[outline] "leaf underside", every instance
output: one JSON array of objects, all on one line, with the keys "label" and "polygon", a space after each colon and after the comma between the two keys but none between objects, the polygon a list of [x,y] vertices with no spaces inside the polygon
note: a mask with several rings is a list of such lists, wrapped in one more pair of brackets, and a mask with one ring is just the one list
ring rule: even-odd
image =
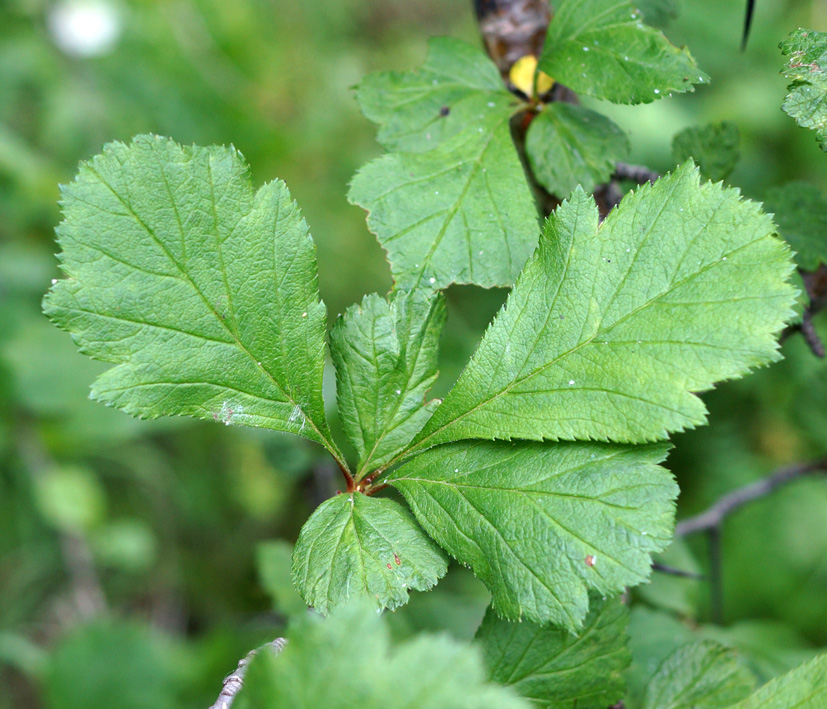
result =
[{"label": "leaf underside", "polygon": [[130,144],[107,144],[102,154],[81,165],[76,180],[63,189],[64,222],[58,228],[62,267],[68,277],[58,282],[45,299],[44,310],[57,325],[70,332],[83,353],[116,365],[99,377],[92,387],[92,397],[143,418],[179,415],[292,432],[326,444],[332,451],[322,400],[326,311],[318,296],[315,249],[304,222],[283,181],[271,182],[254,193],[247,166],[234,148],[181,147],[169,139],[140,135]]},{"label": "leaf underside", "polygon": [[788,88],[789,92],[782,106],[783,110],[801,126],[815,131],[817,140],[822,150],[827,151],[827,32],[800,29],[791,33],[787,39],[780,45],[783,54],[789,58],[783,73],[792,82]]},{"label": "leaf underside", "polygon": [[504,618],[556,624],[573,631],[581,626],[588,608],[588,589],[612,595],[649,577],[652,553],[666,547],[672,534],[677,488],[670,474],[656,464],[666,456],[667,445],[629,447],[595,443],[459,442],[430,449],[389,475],[387,482],[401,491],[422,526],[450,555],[471,568],[492,592],[494,609]]},{"label": "leaf underside", "polygon": [[693,84],[708,82],[708,78],[698,67],[686,48],[680,49],[671,44],[660,31],[643,24],[640,14],[628,0],[562,0],[554,4],[555,10],[539,62],[540,69],[576,92],[618,103],[648,103],[674,92],[693,91]]},{"label": "leaf underside", "polygon": [[443,38],[432,40],[425,66],[416,72],[378,74],[365,79],[357,95],[365,115],[380,124],[379,139],[392,152],[365,165],[353,179],[348,198],[368,211],[368,225],[386,251],[394,279],[400,288],[411,289],[420,286],[441,290],[452,283],[472,283],[486,287],[511,285],[536,244],[538,232],[536,207],[510,133],[509,121],[523,105],[505,89],[496,68],[481,51],[457,40]]},{"label": "leaf underside", "polygon": [[392,499],[369,497],[360,493],[340,494],[323,502],[303,526],[293,553],[293,581],[308,605],[324,614],[353,597],[367,596],[380,608],[395,608],[408,602],[408,589],[426,590],[434,586],[447,570],[447,561],[444,554],[425,534],[405,507]]},{"label": "leaf underside", "polygon": [[627,646],[628,609],[617,598],[606,600],[592,599],[589,613],[578,635],[549,626],[503,621],[489,608],[475,638],[482,646],[485,660],[493,681],[512,687],[522,696],[531,700],[535,706],[551,709],[604,709],[623,698],[625,688],[624,671],[631,663],[631,654]]},{"label": "leaf underside", "polygon": [[689,162],[673,173],[626,196],[599,226],[595,202],[579,189],[549,219],[540,245],[458,381],[417,438],[416,449],[462,439],[588,439],[638,443],[665,438],[669,433],[696,426],[705,420],[705,406],[694,393],[708,389],[716,382],[741,376],[751,368],[778,359],[775,335],[790,316],[796,290],[787,282],[793,268],[788,247],[773,235],[774,224],[754,203],[742,200],[737,190],[698,181],[697,169]]}]

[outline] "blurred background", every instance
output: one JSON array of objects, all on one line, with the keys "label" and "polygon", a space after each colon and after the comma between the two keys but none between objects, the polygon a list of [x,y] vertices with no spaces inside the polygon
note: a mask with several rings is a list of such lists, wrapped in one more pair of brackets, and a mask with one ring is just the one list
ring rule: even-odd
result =
[{"label": "blurred background", "polygon": [[[351,89],[366,72],[418,67],[430,35],[452,35],[479,44],[470,1],[433,0],[3,0],[0,4],[0,708],[51,707],[131,707],[206,707],[216,699],[222,678],[248,650],[280,634],[285,617],[304,608],[289,582],[289,553],[302,522],[339,482],[329,463],[311,443],[282,435],[182,420],[140,421],[87,400],[88,386],[103,367],[76,353],[69,337],[51,326],[40,313],[40,299],[58,272],[52,231],[59,220],[58,184],[71,181],[78,164],[109,142],[152,131],[185,143],[236,145],[247,158],[257,183],[279,177],[285,179],[304,212],[318,247],[321,292],[332,318],[370,291],[386,292],[391,282],[381,250],[365,227],[364,212],[346,202],[347,184],[358,166],[380,153],[372,127],[359,113]],[[729,182],[758,200],[769,187],[799,178],[827,188],[827,155],[780,110],[786,87],[778,43],[798,26],[827,30],[827,1],[759,0],[747,50],[739,51],[745,6],[741,0],[646,0],[674,43],[686,44],[713,82],[695,93],[640,107],[598,106],[631,134],[634,161],[662,172],[671,168],[671,136],[688,126],[729,119],[740,127],[742,159]],[[816,479],[799,482],[733,516],[724,533],[724,631],[766,659],[765,672],[781,671],[827,640],[827,484]],[[669,462],[683,488],[678,515],[697,513],[725,492],[788,464],[827,453],[827,375],[798,337],[784,345],[785,361],[707,394],[711,427],[678,436]],[[470,638],[488,601],[485,589],[466,573],[454,569],[440,585],[390,617],[399,637],[427,628]],[[505,296],[504,291],[452,288],[437,394],[447,390]],[[652,612],[670,611],[685,630],[708,621],[708,590],[704,583],[660,577],[638,592],[640,628]],[[664,558],[675,565],[703,570],[707,557],[701,539],[674,546]]]}]

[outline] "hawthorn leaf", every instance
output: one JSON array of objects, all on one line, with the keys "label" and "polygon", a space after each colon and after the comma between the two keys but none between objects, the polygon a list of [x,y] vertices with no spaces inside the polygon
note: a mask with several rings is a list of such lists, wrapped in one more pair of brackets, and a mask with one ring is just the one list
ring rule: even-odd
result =
[{"label": "hawthorn leaf", "polygon": [[431,41],[425,65],[415,72],[372,74],[360,86],[357,97],[366,116],[380,125],[379,140],[393,152],[367,164],[355,175],[347,198],[368,211],[367,224],[387,253],[394,279],[400,288],[412,290],[420,285],[440,290],[453,283],[472,283],[486,287],[511,285],[535,246],[538,234],[537,209],[511,136],[510,119],[526,105],[505,89],[497,67],[477,48],[460,41],[442,38]]},{"label": "hawthorn leaf", "polygon": [[530,124],[526,137],[526,150],[533,174],[549,193],[562,197],[568,196],[579,183],[588,193],[596,184],[608,181],[615,169],[616,163],[627,158],[630,143],[624,132],[611,120],[601,114],[578,105],[561,102],[554,102],[545,106]]},{"label": "hawthorn leaf", "polygon": [[364,78],[357,89],[356,97],[363,114],[370,120],[380,126],[377,138],[386,149],[397,151],[422,152],[432,149],[471,123],[476,123],[479,117],[492,107],[487,105],[495,96],[500,100],[506,98],[509,106],[514,104],[515,97],[507,91],[497,68],[478,47],[453,38],[438,37],[430,39],[427,57],[422,67],[417,71],[373,73]]},{"label": "hawthorn leaf", "polygon": [[700,126],[688,127],[674,136],[672,143],[672,155],[676,163],[681,164],[691,158],[698,164],[702,177],[714,181],[719,181],[727,178],[734,168],[740,156],[739,146],[740,136],[737,125],[732,122],[724,121]]},{"label": "hawthorn leaf", "polygon": [[539,62],[539,68],[574,91],[614,102],[627,104],[648,103],[674,92],[693,91],[693,85],[708,82],[708,76],[699,70],[688,49],[673,46],[660,31],[646,25],[632,3],[625,0],[563,0],[555,3],[555,10]]},{"label": "hawthorn leaf", "polygon": [[375,294],[366,296],[360,306],[352,306],[337,322],[331,334],[331,352],[337,372],[337,394],[343,429],[359,455],[357,478],[370,469],[381,467],[409,444],[435,410],[438,401],[425,402],[425,396],[437,376],[438,342],[445,320],[444,297],[421,290],[410,292],[397,291],[387,300]]},{"label": "hawthorn leaf", "polygon": [[755,686],[755,678],[739,658],[735,650],[711,641],[701,641],[679,647],[664,660],[646,687],[643,709],[692,709],[698,707],[713,709],[729,707],[747,696]]},{"label": "hawthorn leaf", "polygon": [[805,709],[822,709],[827,703],[827,654],[822,654],[792,670],[768,682],[748,697],[733,705],[729,709],[764,709],[769,707]]},{"label": "hawthorn leaf", "polygon": [[414,290],[419,285],[441,290],[452,283],[475,284],[486,287],[511,285],[536,244],[539,230],[537,209],[511,136],[509,122],[513,113],[512,96],[493,94],[483,115],[462,131],[426,153],[390,153],[365,165],[352,180],[348,199],[368,211],[367,224],[387,252],[393,277],[399,288]]},{"label": "hawthorn leaf", "polygon": [[799,29],[790,34],[780,45],[783,54],[789,58],[782,74],[792,82],[788,87],[789,92],[782,106],[783,110],[794,119],[799,126],[816,131],[816,138],[822,150],[827,151],[827,32]]},{"label": "hawthorn leaf", "polygon": [[827,196],[816,186],[805,182],[798,181],[772,188],[767,192],[764,202],[765,209],[773,214],[781,235],[791,246],[795,252],[795,260],[802,269],[809,271],[816,271],[821,263],[827,264]]},{"label": "hawthorn leaf", "polygon": [[510,622],[500,619],[490,607],[475,637],[483,649],[484,658],[493,681],[513,688],[522,696],[531,700],[534,706],[552,709],[603,709],[623,699],[625,688],[624,671],[631,663],[631,654],[627,646],[628,609],[616,598],[602,601],[593,598],[583,628],[576,636],[552,626]]},{"label": "hawthorn leaf", "polygon": [[466,438],[505,439],[585,439],[643,442],[664,438],[671,432],[693,427],[705,421],[706,407],[694,393],[708,389],[717,381],[739,377],[751,368],[779,359],[775,335],[791,315],[796,291],[788,282],[793,267],[788,246],[774,236],[774,225],[755,203],[742,199],[738,191],[710,183],[700,185],[696,168],[689,162],[672,174],[627,195],[600,225],[595,202],[579,188],[549,219],[540,245],[462,375],[417,438],[416,449]]},{"label": "hawthorn leaf", "polygon": [[629,447],[595,443],[510,443],[485,441],[448,444],[428,450],[389,475],[385,481],[400,490],[426,532],[460,563],[470,566],[493,594],[492,606],[500,616],[511,620],[526,619],[538,623],[553,623],[572,631],[581,627],[588,608],[588,589],[612,595],[649,577],[652,553],[663,549],[671,540],[677,487],[669,473],[657,465],[666,455],[667,445]]},{"label": "hawthorn leaf", "polygon": [[478,649],[445,636],[422,635],[394,646],[391,642],[387,618],[379,614],[366,601],[337,609],[327,618],[307,614],[291,622],[287,632],[288,642],[280,654],[258,653],[250,666],[238,699],[240,707],[290,707],[294,709],[388,709],[528,709],[528,704],[511,690],[487,681],[485,669]]},{"label": "hawthorn leaf", "polygon": [[327,427],[322,398],[326,315],[318,294],[315,249],[299,210],[282,181],[270,182],[254,193],[247,167],[238,151],[224,147],[184,147],[158,136],[138,136],[131,144],[113,143],[80,168],[76,179],[63,189],[64,220],[57,229],[65,278],[57,282],[44,300],[44,310],[56,325],[70,332],[83,354],[117,365],[100,375],[91,388],[93,398],[142,418],[184,415],[231,424],[243,424],[296,433],[321,443],[337,455]]},{"label": "hawthorn leaf", "polygon": [[335,495],[321,504],[304,525],[294,548],[292,572],[294,583],[308,605],[325,614],[354,596],[367,596],[380,608],[395,608],[408,602],[408,589],[426,590],[434,586],[447,570],[447,561],[444,554],[425,534],[405,507],[392,499],[370,497],[358,492]]}]

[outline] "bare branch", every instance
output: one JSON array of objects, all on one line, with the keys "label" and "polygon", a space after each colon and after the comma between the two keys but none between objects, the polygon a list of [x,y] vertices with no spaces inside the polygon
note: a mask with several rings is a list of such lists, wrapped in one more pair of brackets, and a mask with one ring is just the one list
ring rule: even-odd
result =
[{"label": "bare branch", "polygon": [[719,528],[727,516],[747,503],[765,496],[781,486],[797,479],[816,472],[827,472],[827,458],[813,462],[800,464],[782,469],[763,479],[749,484],[725,495],[704,512],[700,514],[681,521],[676,525],[676,536],[683,536],[704,531],[715,530]]},{"label": "bare branch", "polygon": [[627,163],[617,163],[613,177],[614,180],[629,180],[638,184],[644,184],[648,182],[655,182],[660,176],[658,173],[644,166],[625,164]]},{"label": "bare branch", "polygon": [[276,639],[253,650],[240,660],[236,670],[223,679],[223,688],[216,701],[209,709],[229,709],[239,691],[241,690],[248,666],[253,657],[260,651],[264,649],[268,650],[274,654],[279,654],[283,649],[287,642],[286,638],[276,638]]}]

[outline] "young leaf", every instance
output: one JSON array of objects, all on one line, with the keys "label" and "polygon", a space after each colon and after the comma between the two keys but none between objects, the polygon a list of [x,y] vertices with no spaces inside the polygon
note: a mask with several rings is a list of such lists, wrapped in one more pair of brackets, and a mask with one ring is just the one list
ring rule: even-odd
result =
[{"label": "young leaf", "polygon": [[524,617],[539,624],[551,622],[573,631],[581,627],[588,608],[588,588],[612,595],[649,577],[652,552],[662,550],[671,538],[677,488],[670,474],[656,464],[666,456],[665,445],[633,447],[584,443],[539,444],[535,443],[463,442],[430,449],[391,474],[387,481],[401,491],[428,534],[461,563],[469,565],[492,593],[496,612],[511,621]]},{"label": "young leaf", "polygon": [[794,119],[799,125],[816,131],[816,138],[822,150],[827,151],[827,32],[818,32],[811,30],[797,29],[780,46],[783,54],[789,58],[783,74],[792,81],[788,88],[789,92],[782,106],[783,110]]},{"label": "young leaf", "polygon": [[491,108],[488,104],[494,97],[507,98],[509,106],[515,99],[506,89],[498,69],[478,47],[452,38],[440,37],[430,39],[426,61],[418,71],[374,73],[364,78],[358,87],[356,97],[362,111],[367,118],[380,126],[377,139],[387,150],[422,152],[432,149],[476,120]]},{"label": "young leaf", "polygon": [[734,705],[729,709],[765,709],[771,707],[805,709],[822,709],[827,703],[827,654],[823,654],[781,676],[776,678],[764,685],[750,696]]},{"label": "young leaf", "polygon": [[376,295],[365,296],[361,305],[351,307],[337,323],[331,334],[331,350],[337,373],[337,394],[344,430],[360,457],[356,476],[383,465],[409,444],[435,410],[438,401],[424,402],[425,395],[437,376],[438,341],[445,321],[444,298],[418,289],[410,293],[396,291],[389,301]]},{"label": "young leaf", "polygon": [[743,200],[737,191],[709,183],[699,185],[697,170],[689,164],[628,196],[598,226],[598,213],[592,198],[579,189],[549,219],[539,247],[458,382],[419,435],[417,448],[465,438],[586,439],[645,442],[704,422],[706,409],[695,393],[779,357],[774,336],[790,315],[795,292],[787,282],[792,266],[787,245],[773,236],[774,225],[755,203]]},{"label": "young leaf", "polygon": [[607,181],[615,169],[616,163],[625,159],[629,149],[628,139],[621,129],[612,121],[603,115],[580,106],[561,102],[547,104],[532,122],[526,135],[526,151],[535,177],[550,193],[562,197],[567,196],[579,183],[587,192],[592,190],[595,184]]},{"label": "young leaf", "polygon": [[771,188],[765,197],[764,206],[767,211],[773,213],[781,235],[793,247],[797,264],[804,270],[813,271],[817,270],[821,262],[827,264],[827,196],[816,186],[803,182],[797,181],[778,187]]},{"label": "young leaf", "polygon": [[289,707],[293,709],[465,709],[528,709],[528,704],[509,689],[486,681],[485,670],[477,649],[457,642],[445,636],[436,637],[424,635],[392,647],[386,619],[367,604],[362,602],[339,609],[326,619],[308,614],[292,623],[287,631],[288,643],[279,656],[260,652],[251,664],[238,699],[242,706],[263,707]]},{"label": "young leaf", "polygon": [[413,289],[419,285],[440,289],[454,283],[472,283],[486,287],[511,285],[536,244],[538,228],[536,207],[510,134],[509,121],[514,111],[511,97],[497,94],[492,97],[481,116],[461,132],[426,153],[392,153],[370,162],[359,171],[352,182],[348,198],[368,211],[368,226],[388,253],[393,277],[400,288]]},{"label": "young leaf", "polygon": [[698,164],[701,174],[705,178],[716,182],[725,179],[734,168],[740,156],[739,147],[740,134],[737,125],[728,121],[713,123],[698,127],[688,127],[674,136],[672,143],[672,155],[676,163],[681,164],[691,158]]},{"label": "young leaf", "polygon": [[319,442],[338,455],[329,435],[322,400],[325,324],[325,309],[318,296],[315,249],[297,207],[283,182],[268,183],[254,194],[246,164],[233,148],[181,147],[169,139],[140,135],[129,145],[114,143],[81,167],[75,181],[63,189],[64,221],[58,229],[62,266],[68,277],[58,282],[45,299],[44,311],[57,325],[71,333],[83,353],[117,365],[100,376],[92,387],[92,397],[137,416],[188,415],[229,424],[243,424],[293,432]]},{"label": "young leaf", "polygon": [[623,672],[632,660],[627,645],[626,629],[628,621],[628,610],[618,599],[603,601],[592,599],[591,607],[583,628],[577,636],[551,626],[539,626],[532,623],[512,623],[501,619],[489,608],[477,634],[492,679],[500,684],[513,687],[520,695],[531,700],[535,706],[557,709],[602,709],[623,699],[625,685]]},{"label": "young leaf", "polygon": [[698,707],[712,709],[728,707],[747,696],[755,685],[755,679],[733,650],[711,641],[703,641],[682,646],[669,655],[663,662],[647,686],[642,709],[691,709]]},{"label": "young leaf", "polygon": [[389,154],[366,165],[355,175],[348,198],[368,211],[368,226],[388,253],[394,279],[401,288],[412,289],[421,284],[438,290],[452,283],[473,283],[484,286],[511,285],[535,246],[538,232],[536,207],[510,133],[509,120],[524,105],[505,89],[496,66],[478,49],[453,39],[432,40],[425,66],[416,72],[378,74],[365,79],[357,94],[365,115],[380,124],[379,140],[391,150],[408,151]]},{"label": "young leaf", "polygon": [[555,10],[539,63],[540,69],[577,92],[619,103],[648,103],[674,92],[693,91],[693,84],[709,81],[707,75],[700,71],[688,50],[675,47],[657,30],[642,23],[639,11],[628,0],[562,0],[555,3]]},{"label": "young leaf", "polygon": [[408,511],[399,503],[391,499],[370,497],[356,492],[334,496],[320,505],[302,528],[293,553],[293,581],[307,603],[324,615],[353,596],[367,595],[381,608],[395,608],[408,602],[408,589],[426,590],[434,586],[447,570],[446,558],[439,548],[427,537]]}]

